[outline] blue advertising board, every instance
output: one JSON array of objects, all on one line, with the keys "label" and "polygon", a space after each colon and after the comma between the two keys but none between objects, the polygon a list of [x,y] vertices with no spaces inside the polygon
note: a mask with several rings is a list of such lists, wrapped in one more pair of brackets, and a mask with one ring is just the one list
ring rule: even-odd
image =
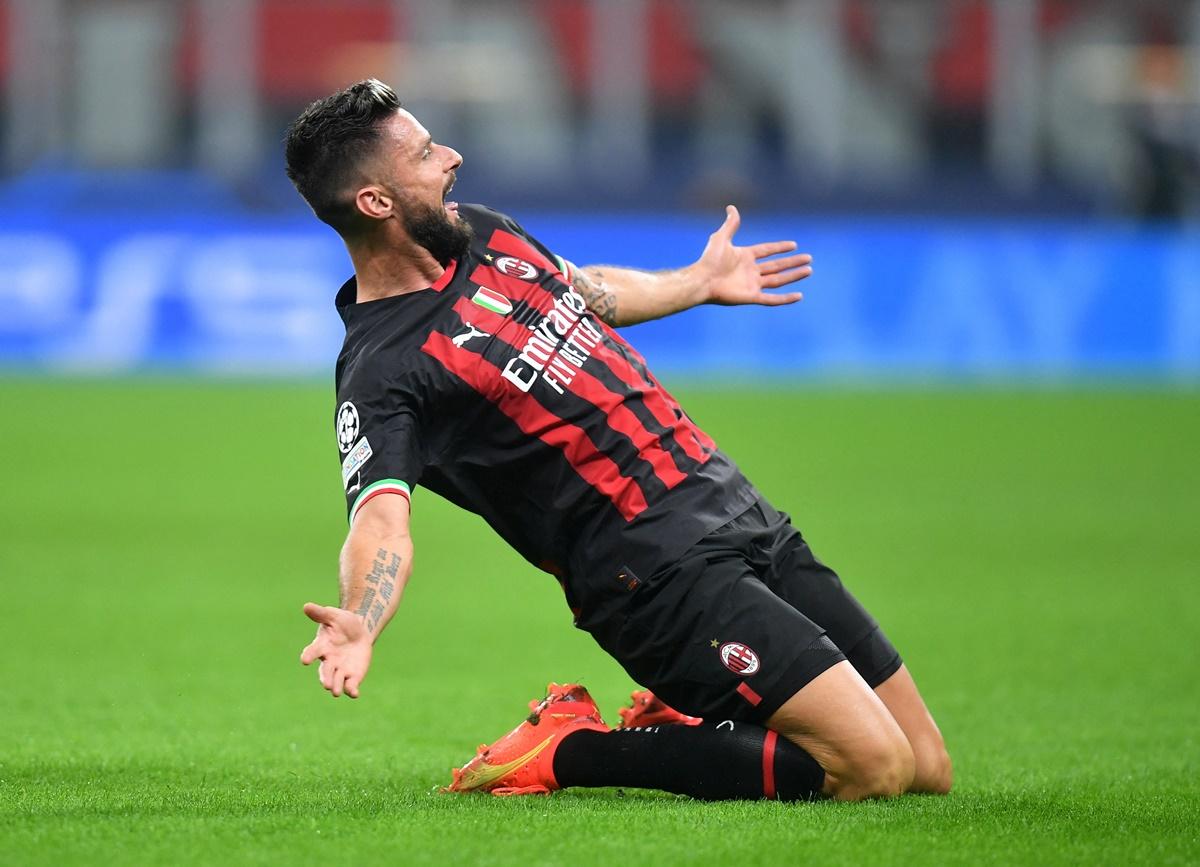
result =
[{"label": "blue advertising board", "polygon": [[[1007,378],[1127,377],[1189,381],[1200,378],[1200,235],[1193,230],[1148,229],[1118,224],[821,219],[746,213],[739,244],[791,237],[816,257],[816,275],[802,285],[806,298],[798,305],[774,309],[707,307],[629,329],[629,336],[657,369],[706,376]],[[49,220],[0,220],[0,365],[9,370],[112,373],[165,369],[192,372],[325,374],[331,371],[342,333],[331,299],[351,267],[338,237],[310,217],[260,218],[239,214],[161,220],[106,214]],[[522,214],[524,226],[565,257],[580,264],[607,263],[653,269],[676,267],[692,262],[719,221],[676,215],[621,216]]]}]

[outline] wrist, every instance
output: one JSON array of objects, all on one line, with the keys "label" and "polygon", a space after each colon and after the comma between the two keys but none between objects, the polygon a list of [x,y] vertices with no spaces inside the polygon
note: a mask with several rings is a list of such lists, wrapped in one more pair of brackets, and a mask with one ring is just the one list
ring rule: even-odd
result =
[{"label": "wrist", "polygon": [[701,259],[679,270],[685,289],[685,295],[688,308],[705,304],[712,300],[712,276],[709,269]]},{"label": "wrist", "polygon": [[377,637],[378,628],[372,630],[371,625],[373,621],[377,622],[378,618],[370,609],[368,601],[368,606],[348,607],[344,605],[338,606],[352,619],[354,627],[344,623],[343,632],[348,639],[353,642],[365,642],[369,645],[373,645]]}]

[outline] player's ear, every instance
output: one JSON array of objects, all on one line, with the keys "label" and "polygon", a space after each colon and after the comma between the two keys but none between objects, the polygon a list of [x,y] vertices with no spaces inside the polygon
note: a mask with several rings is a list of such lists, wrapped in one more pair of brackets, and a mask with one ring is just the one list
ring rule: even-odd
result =
[{"label": "player's ear", "polygon": [[394,199],[385,191],[376,185],[370,185],[361,188],[357,191],[355,201],[357,209],[365,216],[372,219],[385,219],[393,215],[395,208]]}]

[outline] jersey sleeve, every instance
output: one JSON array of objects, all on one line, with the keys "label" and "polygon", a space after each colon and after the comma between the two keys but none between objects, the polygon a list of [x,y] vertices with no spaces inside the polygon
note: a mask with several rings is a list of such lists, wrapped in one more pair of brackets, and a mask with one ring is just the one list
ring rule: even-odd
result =
[{"label": "jersey sleeve", "polygon": [[342,458],[342,476],[350,525],[359,511],[371,499],[384,494],[402,495],[409,500],[426,466],[426,439],[419,402],[413,394],[383,388],[357,393],[349,392],[340,397],[336,422],[338,443]]}]

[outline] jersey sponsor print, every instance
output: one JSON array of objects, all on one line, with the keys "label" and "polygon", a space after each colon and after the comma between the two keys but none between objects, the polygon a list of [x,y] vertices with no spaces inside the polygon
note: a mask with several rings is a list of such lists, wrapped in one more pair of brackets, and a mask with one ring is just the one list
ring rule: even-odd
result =
[{"label": "jersey sponsor print", "polygon": [[338,306],[348,331],[337,366],[338,410],[335,420],[351,519],[369,491],[409,494],[418,484],[481,516],[531,563],[559,577],[575,611],[608,604],[622,566],[648,575],[755,501],[756,491],[652,375],[644,360],[618,333],[593,315],[568,278],[572,266],[548,251],[510,219],[480,206],[459,206],[476,233],[470,252],[452,263],[429,289],[357,304],[353,279],[339,291]]}]

